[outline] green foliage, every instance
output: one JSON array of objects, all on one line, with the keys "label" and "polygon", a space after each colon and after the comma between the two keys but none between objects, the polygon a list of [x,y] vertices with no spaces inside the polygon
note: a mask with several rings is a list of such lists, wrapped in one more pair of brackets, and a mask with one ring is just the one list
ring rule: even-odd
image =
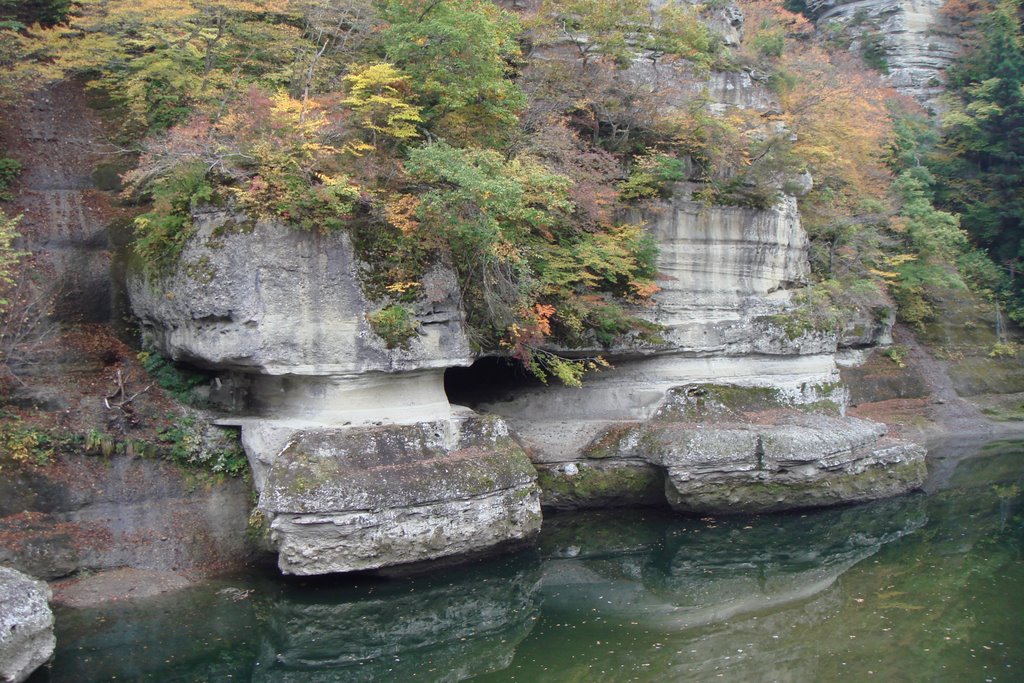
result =
[{"label": "green foliage", "polygon": [[884,43],[884,38],[880,33],[868,32],[866,31],[861,34],[861,57],[867,65],[882,74],[888,75],[890,73],[887,58],[887,52]]},{"label": "green foliage", "polygon": [[399,305],[391,305],[366,316],[375,333],[385,340],[388,349],[397,348],[408,349],[411,341],[417,334],[417,323],[414,316],[406,307]]},{"label": "green foliage", "polygon": [[1020,343],[1009,341],[1011,342],[998,342],[994,345],[992,350],[988,355],[992,358],[1015,358],[1019,356],[1024,348]]},{"label": "green foliage", "polygon": [[371,133],[370,148],[376,148],[379,136],[400,140],[406,140],[417,136],[416,124],[423,121],[419,107],[408,102],[410,88],[409,79],[387,62],[372,65],[346,75],[344,80],[348,86],[348,97],[341,102],[348,106],[359,116],[361,126]]},{"label": "green foliage", "polygon": [[14,198],[9,191],[10,185],[22,170],[22,165],[18,160],[8,157],[0,156],[0,201],[10,201]]},{"label": "green foliage", "polygon": [[843,320],[843,311],[833,303],[833,295],[838,289],[838,282],[826,280],[798,292],[794,299],[795,308],[788,313],[775,316],[775,322],[780,323],[789,339],[796,339],[813,332],[840,332]]},{"label": "green foliage", "polygon": [[202,469],[213,473],[234,477],[242,475],[248,471],[248,463],[237,434],[219,434],[217,439],[206,436],[201,426],[195,418],[190,416],[177,417],[174,424],[165,428],[158,433],[159,439],[169,446],[168,458],[182,466]]},{"label": "green foliage", "polygon": [[635,161],[628,178],[619,185],[620,198],[627,200],[656,197],[667,198],[671,193],[671,184],[687,180],[689,176],[688,160],[673,155],[653,152],[649,151]]},{"label": "green foliage", "polygon": [[665,3],[652,8],[645,0],[620,0],[613,2],[598,0],[549,0],[541,6],[541,14],[546,21],[538,27],[541,41],[569,40],[575,47],[584,64],[600,60],[624,69],[640,54],[655,60],[666,57],[687,59],[701,69],[709,68],[720,45],[718,39],[699,18],[696,11],[685,3]]},{"label": "green foliage", "polygon": [[14,21],[27,26],[34,24],[51,25],[59,23],[65,20],[71,7],[71,0],[0,0],[0,20]]},{"label": "green foliage", "polygon": [[454,148],[442,142],[412,150],[406,166],[411,178],[432,188],[421,194],[416,209],[417,225],[410,234],[435,241],[436,246],[451,252],[462,290],[474,295],[465,299],[468,320],[482,348],[504,347],[538,374],[549,372],[570,377],[564,365],[543,354],[533,360],[545,339],[554,334],[570,345],[583,343],[587,331],[597,331],[604,341],[633,330],[649,331],[636,317],[624,313],[615,299],[649,296],[656,289],[650,279],[654,272],[651,246],[638,226],[606,225],[592,231],[579,230],[573,220],[575,207],[569,195],[570,179],[551,172],[536,160],[525,155],[508,160],[494,151]]},{"label": "green foliage", "polygon": [[195,109],[214,114],[254,83],[278,88],[300,79],[296,72],[305,67],[296,58],[306,40],[300,27],[302,14],[295,11],[298,5],[274,0],[187,0],[170,4],[154,0],[80,0],[69,22],[39,34],[55,55],[57,65],[66,73],[78,74],[88,79],[88,85],[109,97],[119,112],[118,122],[125,138],[134,139],[164,130],[186,119]]},{"label": "green foliage", "polygon": [[781,57],[785,48],[785,36],[781,29],[774,29],[772,30],[763,30],[757,33],[751,40],[752,47],[756,50],[757,54],[762,57],[777,58]]},{"label": "green foliage", "polygon": [[[274,217],[301,229],[316,232],[328,232],[345,228],[361,198],[361,192],[348,175],[338,170],[343,151],[331,143],[338,131],[321,103],[314,101],[303,102],[281,92],[270,99],[253,90],[238,108],[220,122],[214,131],[225,131],[238,152],[221,162],[228,174],[241,176],[246,182],[230,191],[243,207],[258,217]],[[241,130],[238,138],[231,132]]]},{"label": "green foliage", "polygon": [[807,5],[806,0],[784,0],[783,6],[787,11],[799,14],[807,14]]},{"label": "green foliage", "polygon": [[161,387],[181,403],[194,405],[195,401],[193,390],[210,379],[207,375],[176,364],[154,351],[143,351],[138,354],[138,358],[143,367],[156,382]]},{"label": "green foliage", "polygon": [[901,369],[906,367],[906,360],[909,350],[906,346],[898,344],[889,347],[882,353]]},{"label": "green foliage", "polygon": [[134,222],[136,238],[133,249],[141,259],[148,274],[152,276],[162,276],[177,263],[183,249],[194,232],[192,210],[196,205],[213,199],[215,190],[209,178],[205,167],[197,163],[180,165],[167,175],[157,179],[151,186],[153,205],[150,211],[137,217]]},{"label": "green foliage", "polygon": [[485,0],[387,0],[382,3],[382,17],[387,22],[380,36],[386,59],[411,77],[411,85],[421,106],[425,125],[434,134],[455,142],[491,145],[499,145],[516,127],[518,114],[526,105],[525,95],[512,79],[515,64],[521,59],[517,37],[522,28],[514,15]]},{"label": "green foliage", "polygon": [[939,179],[937,197],[940,206],[960,214],[964,228],[999,262],[1017,268],[1024,262],[1024,108],[1024,42],[1018,1],[1004,0],[982,20],[978,45],[949,71],[950,109],[943,118],[943,141],[928,165]]}]

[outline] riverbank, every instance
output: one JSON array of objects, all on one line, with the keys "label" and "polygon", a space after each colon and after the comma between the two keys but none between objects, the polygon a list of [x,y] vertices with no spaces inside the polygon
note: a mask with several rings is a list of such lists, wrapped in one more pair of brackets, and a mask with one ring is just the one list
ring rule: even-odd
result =
[{"label": "riverbank", "polygon": [[654,509],[560,514],[549,517],[534,549],[398,581],[362,576],[286,579],[261,572],[221,577],[166,595],[77,609],[57,608],[58,653],[50,669],[39,673],[32,683],[85,683],[108,679],[163,680],[389,680],[509,682],[579,680],[652,682],[666,680],[820,680],[919,677],[940,680],[1011,679],[1024,663],[1024,644],[1019,640],[1021,553],[1024,549],[1021,443],[938,453],[951,470],[930,472],[929,492],[856,506],[781,515],[680,517]]}]

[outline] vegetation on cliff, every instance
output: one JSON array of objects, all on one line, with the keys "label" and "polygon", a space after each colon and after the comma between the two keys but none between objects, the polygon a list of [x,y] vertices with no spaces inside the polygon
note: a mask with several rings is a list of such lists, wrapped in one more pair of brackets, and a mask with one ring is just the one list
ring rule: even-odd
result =
[{"label": "vegetation on cliff", "polygon": [[[12,66],[0,79],[0,92],[25,91],[27,72],[80,77],[113,114],[123,148],[138,151],[138,166],[127,175],[129,194],[149,207],[136,221],[136,249],[154,278],[171,269],[192,231],[191,210],[199,203],[228,202],[257,218],[273,218],[308,231],[348,230],[371,269],[364,284],[385,310],[400,311],[420,295],[420,277],[431,262],[449,262],[458,274],[473,341],[483,350],[505,349],[537,373],[573,383],[596,361],[552,355],[552,347],[591,347],[631,338],[656,342],[656,331],[636,314],[657,290],[654,247],[639,228],[621,221],[625,204],[670,194],[675,181],[696,181],[703,201],[766,208],[783,192],[806,191],[801,206],[819,285],[802,299],[831,312],[815,318],[834,328],[849,308],[883,304],[889,286],[912,323],[929,315],[927,290],[932,283],[967,282],[1008,303],[1013,286],[959,230],[956,213],[963,213],[966,231],[1013,272],[1017,265],[1019,201],[1013,147],[1021,77],[1019,15],[1014,4],[980,9],[984,37],[951,78],[954,106],[937,153],[913,113],[856,54],[838,50],[803,17],[774,0],[743,0],[744,28],[729,44],[708,27],[720,4],[623,2],[545,1],[518,12],[485,0],[191,0],[181,3],[116,0],[43,1],[0,5],[0,63]],[[710,101],[705,84],[710,74],[743,72],[777,101],[766,106],[725,106]],[[806,173],[814,178],[813,188],[800,187]]]}]

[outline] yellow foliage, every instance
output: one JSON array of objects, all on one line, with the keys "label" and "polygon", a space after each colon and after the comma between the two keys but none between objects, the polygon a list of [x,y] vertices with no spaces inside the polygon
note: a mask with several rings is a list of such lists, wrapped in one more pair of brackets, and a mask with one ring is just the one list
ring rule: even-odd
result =
[{"label": "yellow foliage", "polygon": [[414,281],[403,281],[399,282],[396,282],[386,286],[385,290],[393,294],[403,294],[410,290],[421,286],[421,283]]},{"label": "yellow foliage", "polygon": [[405,100],[411,96],[410,79],[391,64],[382,61],[346,75],[344,79],[348,87],[349,96],[341,101],[357,114],[360,125],[371,133],[371,145],[376,145],[378,135],[400,140],[410,139],[418,136],[416,125],[424,120],[420,108]]}]

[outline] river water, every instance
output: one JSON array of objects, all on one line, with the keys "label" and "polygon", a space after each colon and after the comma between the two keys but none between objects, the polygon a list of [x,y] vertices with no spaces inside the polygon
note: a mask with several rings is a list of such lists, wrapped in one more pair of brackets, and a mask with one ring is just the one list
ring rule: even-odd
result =
[{"label": "river water", "polygon": [[285,580],[268,573],[231,577],[156,598],[89,609],[57,611],[58,650],[51,668],[38,672],[31,681],[242,681],[315,683],[332,681],[478,681],[482,682],[695,681],[1021,681],[1024,672],[1024,441],[938,449],[930,464],[928,492],[861,506],[788,515],[687,518],[650,510],[548,516],[537,548],[468,566],[441,568],[418,578]]}]

